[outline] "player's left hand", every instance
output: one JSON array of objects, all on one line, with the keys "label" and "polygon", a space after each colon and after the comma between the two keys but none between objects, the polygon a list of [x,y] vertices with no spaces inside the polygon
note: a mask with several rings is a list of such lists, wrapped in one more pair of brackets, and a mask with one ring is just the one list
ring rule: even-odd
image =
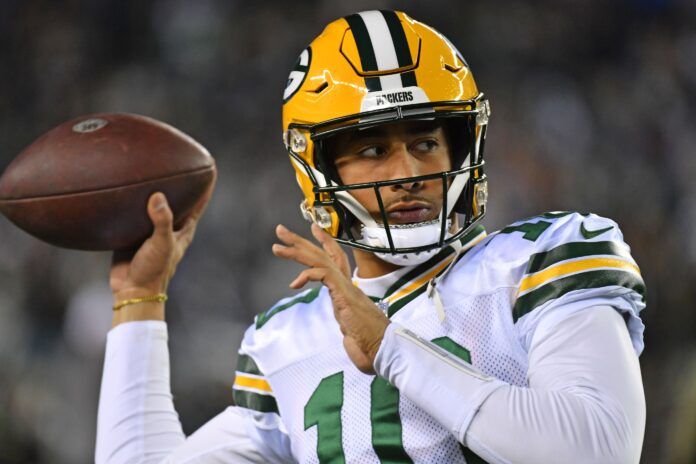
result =
[{"label": "player's left hand", "polygon": [[359,370],[365,373],[374,374],[374,360],[389,322],[387,318],[365,294],[352,283],[349,261],[345,253],[333,238],[314,223],[311,227],[312,234],[321,247],[280,225],[276,229],[277,236],[284,244],[274,244],[272,249],[275,256],[295,261],[308,267],[290,284],[291,288],[300,289],[310,281],[321,281],[328,289],[332,299],[335,317],[344,336],[343,344],[349,357]]}]

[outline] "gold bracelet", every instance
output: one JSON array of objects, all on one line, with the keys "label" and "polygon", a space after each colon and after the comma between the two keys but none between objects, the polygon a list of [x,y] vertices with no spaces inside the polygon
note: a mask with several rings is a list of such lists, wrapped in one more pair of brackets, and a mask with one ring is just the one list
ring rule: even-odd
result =
[{"label": "gold bracelet", "polygon": [[140,303],[149,302],[166,302],[168,298],[166,294],[160,292],[160,294],[124,300],[117,303],[113,306],[113,310],[116,311],[126,306]]}]

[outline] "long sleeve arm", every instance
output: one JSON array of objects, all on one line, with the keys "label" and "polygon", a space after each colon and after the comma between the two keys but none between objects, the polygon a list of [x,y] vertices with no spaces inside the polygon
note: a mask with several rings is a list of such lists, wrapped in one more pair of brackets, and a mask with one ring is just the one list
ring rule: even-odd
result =
[{"label": "long sleeve arm", "polygon": [[158,462],[186,440],[174,407],[170,389],[169,360],[166,323],[159,321],[125,323],[111,330],[108,335],[98,414],[96,453],[95,459],[97,463],[131,462],[137,456],[139,462]]},{"label": "long sleeve arm", "polygon": [[214,418],[187,439],[183,432],[172,399],[169,376],[169,359],[166,323],[156,321],[123,323],[112,330],[108,336],[99,406],[95,460],[97,464],[134,463],[192,463],[196,462],[261,463],[288,462],[290,445],[286,435],[279,430],[278,415],[259,413],[236,407],[230,407]]},{"label": "long sleeve arm", "polygon": [[645,422],[645,406],[639,367],[624,320],[612,307],[590,307],[552,325],[540,324],[535,333],[529,352],[528,387],[513,386],[479,373],[470,365],[393,323],[387,331],[375,363],[376,370],[408,397],[455,434],[460,441],[488,461],[494,463],[526,463],[545,462],[553,455],[553,462],[596,462],[635,463],[639,461]]}]

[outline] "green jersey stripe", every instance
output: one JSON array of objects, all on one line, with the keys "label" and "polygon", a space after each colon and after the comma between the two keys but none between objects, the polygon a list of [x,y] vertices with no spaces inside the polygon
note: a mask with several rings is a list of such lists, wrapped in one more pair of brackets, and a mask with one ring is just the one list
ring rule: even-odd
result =
[{"label": "green jersey stripe", "polygon": [[264,325],[275,315],[299,303],[310,303],[318,297],[321,288],[317,287],[310,290],[286,303],[274,307],[258,315],[256,321],[256,329],[260,329]]},{"label": "green jersey stripe", "polygon": [[239,353],[238,357],[236,370],[240,372],[261,376],[263,376],[263,374],[258,367],[256,363],[250,356]]},{"label": "green jersey stripe", "polygon": [[526,274],[531,274],[539,271],[559,262],[570,259],[596,255],[613,255],[625,258],[632,262],[632,258],[627,248],[615,242],[606,241],[600,242],[572,242],[561,245],[544,252],[537,253],[531,256],[528,266],[526,270]]},{"label": "green jersey stripe", "polygon": [[[399,299],[390,305],[388,309],[388,317],[392,317],[397,311],[412,301],[426,290],[428,286],[428,282],[427,282],[409,294]],[[479,226],[480,228],[477,234],[471,236],[467,234],[464,244],[468,243],[472,238],[477,236],[484,231],[483,227]],[[446,266],[437,273],[435,277],[438,277],[444,273],[449,266]],[[457,259],[457,261],[469,251],[470,249],[463,252]]]},{"label": "green jersey stripe", "polygon": [[383,298],[386,298],[393,294],[406,284],[412,280],[415,280],[419,275],[423,274],[440,262],[445,259],[453,253],[454,253],[454,249],[450,247],[446,247],[425,262],[417,266],[413,269],[405,274],[390,286],[384,294]]},{"label": "green jersey stripe", "polygon": [[599,270],[584,272],[550,282],[527,294],[518,298],[513,308],[513,318],[514,322],[537,307],[553,299],[558,298],[571,291],[575,290],[599,288],[609,286],[621,286],[635,291],[645,298],[645,286],[643,280],[633,273],[619,270]]},{"label": "green jersey stripe", "polygon": [[278,413],[278,407],[275,399],[273,396],[265,395],[237,389],[233,389],[233,398],[235,405],[245,408],[261,412],[267,413],[269,412]]},{"label": "green jersey stripe", "polygon": [[427,288],[427,283],[426,283],[420,287],[409,294],[398,300],[388,307],[388,317],[390,318],[399,310],[405,306],[417,297],[423,293],[424,293]]}]

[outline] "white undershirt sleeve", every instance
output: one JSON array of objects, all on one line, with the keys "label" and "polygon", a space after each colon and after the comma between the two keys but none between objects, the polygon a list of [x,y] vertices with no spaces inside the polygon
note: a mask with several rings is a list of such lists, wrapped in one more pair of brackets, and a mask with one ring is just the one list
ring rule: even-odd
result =
[{"label": "white undershirt sleeve", "polygon": [[535,333],[529,353],[528,387],[517,387],[486,376],[476,371],[470,364],[443,353],[441,349],[394,324],[389,325],[375,362],[375,368],[404,394],[451,431],[461,442],[490,463],[533,463],[553,461],[571,464],[584,462],[635,463],[639,461],[645,423],[645,405],[638,361],[623,319],[612,307],[598,306],[585,309],[557,323],[540,324]]},{"label": "white undershirt sleeve", "polygon": [[228,408],[186,439],[173,403],[170,385],[166,323],[159,321],[142,321],[122,324],[111,330],[108,336],[99,405],[95,459],[97,464],[136,463],[200,463],[204,462],[257,464],[291,462],[289,438],[281,429],[278,415],[259,413],[235,407]]}]

